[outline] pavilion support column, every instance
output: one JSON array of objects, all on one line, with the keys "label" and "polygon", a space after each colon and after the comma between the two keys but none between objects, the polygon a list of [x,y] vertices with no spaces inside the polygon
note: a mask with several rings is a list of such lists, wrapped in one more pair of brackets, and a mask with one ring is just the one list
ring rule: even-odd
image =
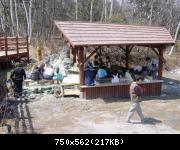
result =
[{"label": "pavilion support column", "polygon": [[[78,56],[79,70],[79,78],[80,86],[84,85],[84,48],[83,47],[79,47],[78,50]],[[84,89],[80,88],[80,98],[83,98],[83,90]]]},{"label": "pavilion support column", "polygon": [[76,63],[76,49],[74,48],[72,48],[73,61],[73,64]]},{"label": "pavilion support column", "polygon": [[162,57],[163,59],[163,54],[164,48],[161,47],[157,50],[159,50],[159,65],[158,76],[158,80],[161,80],[162,78],[163,66],[163,62]]},{"label": "pavilion support column", "polygon": [[127,45],[125,52],[126,59],[125,57],[126,63],[126,69],[129,69],[129,57],[130,53],[129,48]]}]

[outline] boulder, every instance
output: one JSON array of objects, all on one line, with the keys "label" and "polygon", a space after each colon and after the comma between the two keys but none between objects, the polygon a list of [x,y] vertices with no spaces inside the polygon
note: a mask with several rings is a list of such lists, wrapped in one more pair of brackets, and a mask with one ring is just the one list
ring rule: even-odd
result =
[{"label": "boulder", "polygon": [[65,58],[62,63],[65,69],[70,69],[73,65],[73,60],[69,58]]},{"label": "boulder", "polygon": [[63,60],[66,58],[70,58],[70,51],[69,47],[64,47],[60,54],[60,59]]}]

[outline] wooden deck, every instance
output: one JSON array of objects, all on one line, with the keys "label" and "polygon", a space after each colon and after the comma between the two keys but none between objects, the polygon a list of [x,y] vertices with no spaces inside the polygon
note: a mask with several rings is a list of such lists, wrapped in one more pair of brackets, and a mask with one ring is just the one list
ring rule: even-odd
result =
[{"label": "wooden deck", "polygon": [[16,37],[0,37],[0,60],[1,64],[3,62],[7,62],[5,63],[12,61],[10,60],[18,61],[22,58],[27,58],[27,61],[29,61],[29,50],[28,37],[24,38]]}]

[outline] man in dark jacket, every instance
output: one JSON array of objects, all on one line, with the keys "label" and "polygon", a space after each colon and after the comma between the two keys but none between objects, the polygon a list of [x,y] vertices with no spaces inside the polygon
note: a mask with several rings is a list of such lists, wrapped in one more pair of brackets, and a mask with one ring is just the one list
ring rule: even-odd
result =
[{"label": "man in dark jacket", "polygon": [[144,122],[144,116],[142,112],[140,104],[141,100],[140,99],[142,95],[142,90],[140,86],[139,87],[138,82],[136,79],[131,83],[130,87],[130,91],[129,91],[132,104],[132,105],[129,110],[128,112],[127,121],[129,124],[130,122],[130,120],[132,116],[133,116],[136,111],[139,116],[141,120],[141,122]]},{"label": "man in dark jacket", "polygon": [[16,97],[22,96],[22,90],[23,80],[26,79],[26,75],[25,71],[22,67],[21,68],[19,63],[18,63],[15,64],[15,69],[13,69],[13,71],[11,73],[10,78],[12,79],[14,87],[14,92]]}]

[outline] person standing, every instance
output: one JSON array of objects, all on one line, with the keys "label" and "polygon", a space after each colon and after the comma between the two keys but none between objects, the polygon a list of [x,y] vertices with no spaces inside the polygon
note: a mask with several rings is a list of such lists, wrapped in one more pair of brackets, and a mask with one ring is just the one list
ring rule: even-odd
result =
[{"label": "person standing", "polygon": [[10,77],[13,82],[14,88],[15,97],[17,97],[17,98],[21,96],[22,96],[23,86],[23,82],[25,78],[26,80],[26,75],[25,70],[21,67],[19,63],[17,63],[16,62],[15,67],[11,73]]},{"label": "person standing", "polygon": [[136,111],[139,116],[141,120],[141,122],[144,122],[144,116],[142,112],[140,104],[141,100],[140,99],[142,95],[142,90],[140,86],[139,87],[138,82],[135,78],[133,82],[132,82],[130,86],[130,90],[129,91],[132,104],[128,112],[128,114],[126,122],[128,123],[132,122],[130,120]]}]

